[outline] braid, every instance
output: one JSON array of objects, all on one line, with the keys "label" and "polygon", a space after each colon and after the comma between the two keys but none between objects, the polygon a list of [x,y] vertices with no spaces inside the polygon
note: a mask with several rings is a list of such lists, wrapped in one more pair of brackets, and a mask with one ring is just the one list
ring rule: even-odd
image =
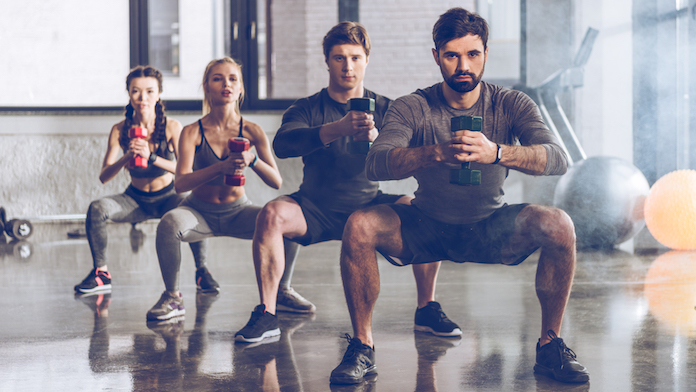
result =
[{"label": "braid", "polygon": [[124,152],[128,150],[129,140],[130,142],[129,131],[133,122],[134,109],[130,103],[126,106],[125,119],[124,124],[121,130],[120,135],[119,142]]},{"label": "braid", "polygon": [[165,119],[164,106],[159,99],[155,107],[156,116],[155,123],[155,128],[154,133],[151,139],[158,146],[163,142],[167,145],[166,134],[166,124]]}]

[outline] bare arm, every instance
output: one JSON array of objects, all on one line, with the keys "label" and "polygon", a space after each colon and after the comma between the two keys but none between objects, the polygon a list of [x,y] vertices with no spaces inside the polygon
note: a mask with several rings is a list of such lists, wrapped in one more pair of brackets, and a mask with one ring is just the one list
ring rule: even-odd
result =
[{"label": "bare arm", "polygon": [[[265,133],[259,125],[250,122],[245,122],[244,130],[248,132],[249,138],[255,148],[258,158],[252,169],[267,185],[275,189],[281,189],[282,181],[279,171],[271,150],[270,143]],[[244,166],[248,166],[255,158],[253,154],[249,152],[244,154]]]},{"label": "bare arm", "polygon": [[126,151],[123,156],[119,157],[121,149],[119,142],[121,124],[120,123],[113,126],[110,133],[108,141],[107,150],[103,162],[99,178],[102,183],[106,183],[115,177],[119,172],[122,169],[128,164],[133,155],[132,151]]},{"label": "bare arm", "polygon": [[[477,162],[481,163],[492,164],[497,156],[497,144],[490,141],[481,132],[465,131],[458,131],[450,142],[411,148],[394,148],[389,153],[389,165],[391,173],[395,178],[400,179],[411,177],[417,172],[426,168],[438,165],[443,162],[450,163]],[[529,174],[538,175],[543,173],[546,166],[546,150],[543,145],[523,146],[515,146],[501,145],[502,151],[502,158],[497,164]]]}]

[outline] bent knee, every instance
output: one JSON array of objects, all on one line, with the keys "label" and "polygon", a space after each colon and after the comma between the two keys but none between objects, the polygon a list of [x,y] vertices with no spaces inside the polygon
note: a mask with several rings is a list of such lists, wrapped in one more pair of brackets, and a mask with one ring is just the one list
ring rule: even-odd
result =
[{"label": "bent knee", "polygon": [[523,219],[522,222],[527,225],[527,229],[532,228],[536,228],[537,235],[558,244],[566,244],[575,246],[575,230],[573,221],[566,212],[558,208],[546,206],[534,205],[529,205],[523,209],[520,213]]},{"label": "bent knee", "polygon": [[371,243],[377,241],[382,232],[394,230],[396,226],[393,226],[391,216],[385,212],[391,211],[395,215],[391,209],[387,210],[382,209],[385,206],[376,206],[370,208],[359,210],[352,213],[345,224],[343,236],[343,241],[359,242],[364,243]]},{"label": "bent knee", "polygon": [[181,228],[181,224],[182,220],[177,216],[177,210],[175,209],[168,212],[161,218],[156,230],[156,234],[158,239],[167,238],[175,238],[181,241],[181,235],[182,231]]},{"label": "bent knee", "polygon": [[257,231],[278,231],[285,232],[289,230],[289,225],[297,219],[304,219],[301,208],[296,204],[289,203],[284,201],[278,201],[274,200],[267,203],[259,212],[256,219],[256,227]]}]

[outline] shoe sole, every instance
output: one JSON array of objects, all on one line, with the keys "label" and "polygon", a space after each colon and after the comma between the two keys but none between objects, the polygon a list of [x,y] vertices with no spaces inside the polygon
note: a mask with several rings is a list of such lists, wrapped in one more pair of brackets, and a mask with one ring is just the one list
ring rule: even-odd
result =
[{"label": "shoe sole", "polygon": [[337,376],[331,375],[330,380],[331,384],[345,385],[349,385],[358,384],[368,379],[373,379],[377,374],[377,369],[376,365],[369,368],[363,376],[363,377],[358,378],[347,376]]},{"label": "shoe sole", "polygon": [[450,332],[439,332],[432,329],[431,327],[414,324],[414,331],[416,331],[428,333],[432,334],[436,336],[445,337],[450,337],[461,336],[462,332],[460,328],[456,328]]},{"label": "shoe sole", "polygon": [[285,305],[278,304],[277,303],[276,308],[277,311],[293,313],[307,314],[315,312],[316,308],[313,304],[312,307],[308,309],[303,309],[290,307]]},{"label": "shoe sole", "polygon": [[585,383],[589,381],[589,374],[579,374],[573,377],[569,377],[565,378],[561,376],[556,375],[553,370],[539,364],[535,364],[534,368],[534,372],[550,378],[560,382],[571,383]]},{"label": "shoe sole", "polygon": [[251,338],[247,338],[242,335],[235,335],[235,341],[240,342],[253,343],[258,342],[264,339],[280,335],[281,332],[279,328],[278,328],[264,332],[260,337]]},{"label": "shoe sole", "polygon": [[179,310],[174,310],[164,315],[158,316],[150,316],[149,313],[146,317],[148,321],[159,321],[166,320],[170,319],[174,317],[181,316],[185,315],[185,309],[181,309]]},{"label": "shoe sole", "polygon": [[95,293],[108,290],[111,290],[111,284],[105,284],[107,285],[96,286],[95,288],[89,289],[75,288],[75,291],[86,294]]}]

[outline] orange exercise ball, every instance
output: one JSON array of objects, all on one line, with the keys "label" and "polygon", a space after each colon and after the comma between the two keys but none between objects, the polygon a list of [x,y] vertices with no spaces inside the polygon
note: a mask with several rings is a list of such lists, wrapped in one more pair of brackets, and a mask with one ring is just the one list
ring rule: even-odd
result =
[{"label": "orange exercise ball", "polygon": [[696,252],[690,251],[669,251],[656,259],[650,266],[645,278],[644,292],[651,312],[661,323],[669,328],[673,333],[684,336],[696,337],[696,300]]},{"label": "orange exercise ball", "polygon": [[663,176],[652,186],[645,202],[644,211],[646,225],[654,238],[666,247],[677,250],[696,250],[696,170],[677,170]]}]

